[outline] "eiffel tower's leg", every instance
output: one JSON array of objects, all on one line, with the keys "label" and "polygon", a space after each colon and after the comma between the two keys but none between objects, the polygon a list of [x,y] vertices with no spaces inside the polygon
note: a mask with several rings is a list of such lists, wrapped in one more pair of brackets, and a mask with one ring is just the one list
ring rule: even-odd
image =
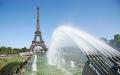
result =
[{"label": "eiffel tower's leg", "polygon": [[35,52],[42,53],[40,52],[44,53],[48,50],[47,49],[43,40],[42,37],[40,29],[40,25],[39,12],[39,7],[37,5],[37,19],[36,30],[33,42],[32,43],[32,47],[30,48],[34,51],[32,52]]}]

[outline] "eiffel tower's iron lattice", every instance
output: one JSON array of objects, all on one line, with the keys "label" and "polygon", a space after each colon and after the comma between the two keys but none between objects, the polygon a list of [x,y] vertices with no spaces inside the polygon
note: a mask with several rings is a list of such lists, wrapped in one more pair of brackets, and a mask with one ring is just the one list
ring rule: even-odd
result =
[{"label": "eiffel tower's iron lattice", "polygon": [[43,41],[40,29],[40,25],[39,12],[39,6],[37,6],[37,20],[36,29],[35,33],[34,40],[33,40],[30,48],[32,52],[36,52],[43,53],[47,51],[48,50],[46,46],[44,41]]}]

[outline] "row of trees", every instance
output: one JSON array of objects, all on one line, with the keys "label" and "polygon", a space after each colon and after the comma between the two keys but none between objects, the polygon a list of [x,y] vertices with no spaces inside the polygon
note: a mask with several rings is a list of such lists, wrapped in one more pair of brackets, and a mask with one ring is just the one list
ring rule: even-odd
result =
[{"label": "row of trees", "polygon": [[101,38],[103,41],[107,43],[114,48],[119,51],[120,51],[120,34],[116,34],[115,36],[114,34],[114,38],[110,40],[108,40],[105,38]]},{"label": "row of trees", "polygon": [[2,46],[4,47],[0,47],[0,54],[16,54],[22,52],[26,52],[30,49],[25,48],[27,47],[21,48],[16,48],[6,47]]}]

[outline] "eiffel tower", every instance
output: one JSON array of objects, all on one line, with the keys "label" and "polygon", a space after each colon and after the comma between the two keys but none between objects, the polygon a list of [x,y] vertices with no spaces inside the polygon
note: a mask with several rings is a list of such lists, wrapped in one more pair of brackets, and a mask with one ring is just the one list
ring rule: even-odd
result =
[{"label": "eiffel tower", "polygon": [[32,52],[43,53],[44,53],[48,50],[42,38],[41,32],[40,29],[40,25],[39,12],[39,6],[37,4],[37,20],[36,29],[35,33],[34,40],[33,40],[30,48]]}]

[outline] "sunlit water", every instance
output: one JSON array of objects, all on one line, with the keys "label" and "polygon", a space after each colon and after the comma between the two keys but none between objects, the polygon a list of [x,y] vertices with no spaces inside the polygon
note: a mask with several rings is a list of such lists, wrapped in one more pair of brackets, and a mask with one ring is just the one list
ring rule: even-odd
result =
[{"label": "sunlit water", "polygon": [[[93,54],[105,56],[106,57],[119,56],[120,54],[119,52],[115,50],[111,47],[97,38],[79,29],[74,28],[69,26],[62,26],[60,27],[54,31],[54,34],[53,32],[51,43],[47,54],[48,62],[49,65],[54,65],[59,68],[66,72],[70,72],[72,75],[73,73],[71,70],[71,68],[76,68],[78,67],[75,65],[79,65],[79,62],[78,64],[77,61],[73,60],[78,58],[74,58],[72,59],[73,54],[74,55],[73,51],[71,51],[72,54],[66,58],[66,57],[68,53],[69,52],[70,52],[68,48],[68,52],[67,51],[65,55],[65,51],[64,48],[67,49],[65,48],[69,46],[73,46],[73,44],[76,48],[80,48],[77,50],[81,51],[81,52],[84,56],[87,55],[93,55]],[[77,59],[82,61],[85,59],[83,58],[79,59]],[[80,64],[81,65],[81,68],[83,64]],[[69,59],[70,57],[71,59]],[[75,69],[72,69],[73,70]]]},{"label": "sunlit water", "polygon": [[66,26],[62,26],[58,28],[53,32],[52,39],[50,44],[49,49],[47,53],[47,58],[46,56],[42,56],[36,53],[35,52],[29,61],[26,67],[26,71],[24,75],[82,75],[84,64],[87,60],[88,59],[84,56],[87,55],[92,55],[96,54],[97,55],[101,55],[106,57],[119,56],[120,54],[120,53],[115,50],[105,43],[93,36],[79,29],[73,28],[75,27]]},{"label": "sunlit water", "polygon": [[34,58],[32,65],[32,71],[37,71],[37,65],[36,67],[37,59],[37,55],[35,55]]}]

